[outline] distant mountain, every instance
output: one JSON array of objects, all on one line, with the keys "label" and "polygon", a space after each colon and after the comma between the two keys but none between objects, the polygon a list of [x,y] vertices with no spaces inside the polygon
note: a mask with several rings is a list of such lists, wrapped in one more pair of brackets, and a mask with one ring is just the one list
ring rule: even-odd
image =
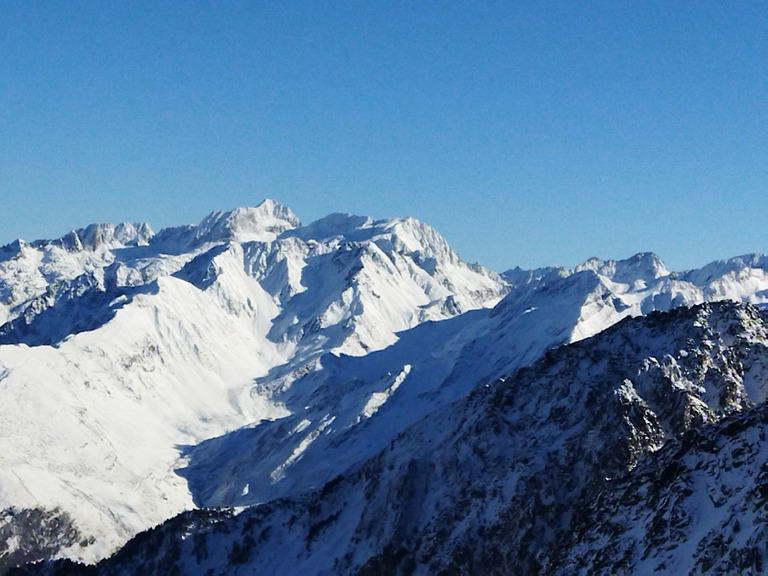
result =
[{"label": "distant mountain", "polygon": [[[434,229],[411,218],[379,221],[336,213],[302,228],[291,210],[270,199],[256,207],[212,213],[198,225],[166,229],[154,235],[147,224],[99,224],[75,231],[58,240],[27,243],[19,241],[0,249],[0,340],[4,343],[57,344],[69,336],[102,326],[138,293],[155,292],[160,278],[179,277],[203,291],[218,283],[220,293],[226,291],[226,276],[239,276],[256,281],[258,297],[268,295],[282,312],[273,323],[272,340],[312,348],[358,354],[387,345],[396,339],[394,333],[428,319],[441,319],[474,308],[495,304],[508,289],[506,281],[478,265],[464,264]],[[243,293],[244,302],[232,301],[233,306],[247,305],[248,294]],[[81,313],[85,308],[91,311],[84,320]],[[235,266],[227,275],[227,264]]]},{"label": "distant mountain", "polygon": [[[235,530],[257,537],[236,522],[265,527],[297,560],[265,560],[244,552],[249,540],[225,541],[244,567],[301,573],[301,567],[324,566],[311,547],[337,560],[327,571],[403,569],[461,568],[590,567],[588,543],[600,536],[580,525],[572,556],[556,557],[549,542],[567,545],[557,531],[592,496],[597,476],[587,469],[566,492],[546,495],[542,482],[569,483],[563,472],[542,474],[568,456],[557,443],[579,444],[580,467],[618,449],[610,477],[637,466],[692,427],[716,426],[721,418],[766,402],[756,371],[722,398],[715,363],[734,352],[732,338],[757,351],[763,325],[762,305],[768,303],[768,258],[756,254],[714,263],[696,271],[670,272],[653,253],[618,261],[590,260],[574,269],[510,270],[501,275],[461,260],[434,229],[411,218],[379,220],[337,213],[303,226],[289,208],[267,199],[260,206],[213,213],[199,223],[153,232],[147,224],[94,224],[55,240],[13,243],[0,249],[0,536],[0,568],[57,555],[92,563],[109,555],[136,534],[197,506],[222,510],[188,513],[153,532],[180,550],[172,559],[196,573],[176,535],[182,522],[212,526],[199,533]],[[469,432],[465,424],[491,412],[491,397],[511,388],[510,379],[535,378],[526,393],[529,404],[547,411],[524,416],[525,430],[508,430],[493,440],[482,426]],[[503,543],[477,533],[497,525],[508,500],[559,505],[529,531],[517,526]],[[656,392],[622,387],[644,365],[649,379],[672,378],[667,353],[702,390]],[[505,476],[511,442],[530,447],[513,480]],[[454,478],[446,473],[453,466],[462,469],[469,444],[491,451]],[[635,412],[657,422],[636,439],[621,422],[638,426]],[[129,553],[158,536],[141,535],[115,558],[136,567]],[[408,497],[427,507],[393,527],[387,524],[402,516]],[[489,504],[473,486],[475,475],[498,492]],[[452,557],[463,545],[478,551],[480,565]],[[207,566],[218,570],[234,561],[212,551]],[[457,506],[486,507],[469,518],[446,510]],[[493,545],[516,550],[514,558],[491,559]],[[555,375],[542,368],[554,354],[565,359]],[[413,534],[436,541],[431,552],[410,539]],[[271,524],[289,510],[296,528]],[[350,557],[329,554],[331,540]],[[431,534],[438,524],[454,538]],[[235,516],[226,509],[256,505]],[[651,408],[636,408],[635,393]],[[390,487],[380,493],[370,478]],[[334,495],[344,486],[346,505]],[[348,519],[350,505],[363,516]],[[694,346],[687,361],[677,354]],[[713,353],[705,342],[723,343]],[[594,399],[582,396],[597,385]],[[723,300],[742,304],[703,305]],[[441,481],[454,487],[441,493]]]}]

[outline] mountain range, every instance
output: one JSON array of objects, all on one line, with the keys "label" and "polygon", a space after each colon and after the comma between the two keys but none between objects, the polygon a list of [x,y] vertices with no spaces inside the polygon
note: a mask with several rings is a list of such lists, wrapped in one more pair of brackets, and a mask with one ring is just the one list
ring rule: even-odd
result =
[{"label": "mountain range", "polygon": [[645,252],[621,261],[591,259],[576,268],[512,269],[500,274],[462,261],[434,229],[411,218],[379,220],[337,213],[303,226],[289,208],[269,199],[255,207],[212,213],[199,224],[154,231],[145,223],[94,224],[58,239],[10,243],[0,254],[0,572],[29,562],[21,573],[251,573],[464,573],[725,572],[760,573],[768,567],[765,545],[768,465],[760,446],[766,427],[768,257],[753,254],[713,263],[695,271],[669,272],[657,256]]}]

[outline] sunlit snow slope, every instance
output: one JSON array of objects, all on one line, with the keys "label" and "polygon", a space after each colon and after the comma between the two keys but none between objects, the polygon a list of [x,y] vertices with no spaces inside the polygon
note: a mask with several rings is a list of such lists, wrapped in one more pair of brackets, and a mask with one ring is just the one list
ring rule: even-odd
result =
[{"label": "sunlit snow slope", "polygon": [[506,281],[480,266],[464,264],[433,229],[412,219],[377,221],[337,214],[303,228],[289,209],[269,199],[257,207],[211,214],[197,226],[181,226],[153,234],[147,224],[93,225],[54,241],[16,242],[0,249],[0,498],[0,508],[60,510],[71,517],[80,534],[64,554],[93,562],[137,532],[194,505],[185,479],[175,473],[182,448],[242,426],[289,415],[285,406],[269,397],[251,394],[252,381],[276,366],[303,366],[321,352],[364,354],[396,341],[395,333],[427,319],[447,318],[466,310],[493,304],[509,289]]},{"label": "sunlit snow slope", "polygon": [[506,274],[513,289],[494,309],[477,310],[437,323],[425,323],[400,334],[399,340],[388,348],[357,358],[324,355],[310,369],[287,371],[282,366],[272,370],[267,377],[258,379],[252,394],[280,403],[290,412],[288,416],[238,430],[187,449],[188,464],[178,472],[186,476],[198,504],[210,506],[248,505],[320,487],[341,472],[359,465],[390,444],[404,428],[425,419],[442,406],[466,396],[474,388],[492,382],[539,358],[548,348],[584,339],[630,316],[722,299],[765,304],[765,289],[768,285],[768,261],[763,257],[744,257],[710,265],[701,271],[669,274],[655,255],[641,254],[619,263],[590,261],[575,270],[555,269],[527,272],[517,270]]},{"label": "sunlit snow slope", "polygon": [[[760,304],[768,301],[768,260],[761,255],[736,258],[687,273],[669,273],[655,255],[641,254],[622,262],[590,260],[576,269],[512,270],[502,275],[463,262],[434,229],[411,218],[379,220],[336,213],[303,227],[288,208],[268,199],[258,206],[211,214],[200,223],[152,232],[147,224],[93,225],[52,241],[15,242],[0,249],[0,505],[0,511],[40,509],[74,527],[46,552],[89,561],[105,556],[137,532],[196,505],[248,505],[281,496],[297,496],[362,463],[388,445],[401,431],[482,386],[538,359],[548,348],[592,336],[626,317],[713,300],[729,299]],[[14,536],[6,555],[23,549],[25,539]],[[0,516],[1,531],[22,515]]]},{"label": "sunlit snow slope", "polygon": [[[768,311],[749,305],[720,302],[628,319],[593,337],[549,351],[532,364],[476,389],[410,426],[364,462],[341,473],[317,489],[237,510],[213,508],[185,513],[137,537],[89,574],[363,574],[764,574],[768,558],[765,542],[768,526],[768,465],[764,448],[767,429]],[[60,562],[64,575],[74,565]],[[24,574],[45,574],[34,568]]]}]

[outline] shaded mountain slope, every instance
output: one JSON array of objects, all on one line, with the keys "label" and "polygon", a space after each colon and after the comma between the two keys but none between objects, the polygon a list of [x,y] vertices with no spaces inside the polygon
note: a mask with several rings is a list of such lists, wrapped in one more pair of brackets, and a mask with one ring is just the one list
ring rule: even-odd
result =
[{"label": "shaded mountain slope", "polygon": [[233,574],[303,572],[318,573],[552,573],[609,570],[672,569],[679,574],[717,566],[727,572],[759,573],[766,560],[759,536],[765,533],[765,455],[760,448],[765,432],[766,367],[768,363],[768,314],[751,306],[723,303],[681,309],[628,320],[590,339],[547,352],[540,360],[504,379],[482,386],[401,433],[390,445],[357,468],[302,496],[274,500],[238,512],[192,511],[140,536],[114,557],[98,566],[99,573],[163,573],[202,574],[211,569]]}]

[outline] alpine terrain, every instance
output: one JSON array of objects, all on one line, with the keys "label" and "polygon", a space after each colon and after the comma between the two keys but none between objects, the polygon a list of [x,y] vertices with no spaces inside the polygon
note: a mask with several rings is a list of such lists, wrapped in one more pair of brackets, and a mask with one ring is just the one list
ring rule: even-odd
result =
[{"label": "alpine terrain", "polygon": [[422,574],[765,573],[768,569],[768,257],[744,255],[686,272],[670,272],[657,256],[645,252],[621,261],[591,259],[576,268],[512,269],[501,274],[462,261],[434,229],[411,218],[379,220],[337,213],[303,226],[289,208],[269,199],[256,206],[209,214],[201,223],[154,231],[145,223],[94,224],[58,239],[11,243],[0,250],[0,572],[59,574]]}]

